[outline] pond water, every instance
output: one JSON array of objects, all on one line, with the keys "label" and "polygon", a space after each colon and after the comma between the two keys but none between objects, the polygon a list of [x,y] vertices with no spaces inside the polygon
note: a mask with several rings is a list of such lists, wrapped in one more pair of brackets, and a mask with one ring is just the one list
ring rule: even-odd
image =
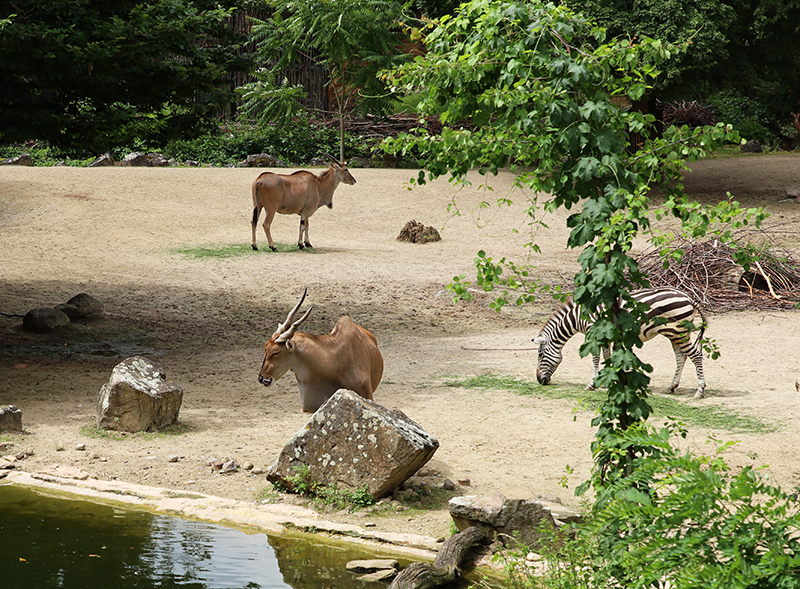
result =
[{"label": "pond water", "polygon": [[25,488],[7,484],[0,486],[0,585],[3,589],[150,589],[156,587],[166,589],[290,588],[297,589],[374,589],[387,586],[361,582],[344,568],[348,560],[377,557],[350,547],[311,542],[305,539],[259,533],[249,534],[233,528],[145,512],[130,511],[84,501],[50,497]]}]

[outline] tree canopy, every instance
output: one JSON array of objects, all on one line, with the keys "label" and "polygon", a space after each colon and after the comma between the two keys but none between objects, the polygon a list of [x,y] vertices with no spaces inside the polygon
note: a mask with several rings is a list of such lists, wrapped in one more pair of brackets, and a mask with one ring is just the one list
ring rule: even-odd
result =
[{"label": "tree canopy", "polygon": [[226,24],[225,19],[236,6],[235,0],[224,3],[208,0],[121,0],[113,3],[100,0],[38,0],[32,3],[0,1],[0,19],[11,18],[0,36],[0,141],[11,142],[37,139],[80,152],[96,152],[142,139],[162,140],[202,130],[214,121],[217,110],[232,98],[227,75],[248,69],[248,60],[236,52],[242,40]]},{"label": "tree canopy", "polygon": [[[605,31],[565,7],[536,1],[510,2],[475,0],[462,6],[452,18],[444,17],[426,39],[426,54],[386,75],[397,91],[422,92],[421,114],[441,113],[442,134],[430,134],[424,129],[385,142],[387,150],[406,153],[413,149],[422,155],[423,168],[416,182],[447,174],[462,182],[473,167],[488,175],[510,164],[519,186],[531,191],[531,204],[526,211],[530,223],[536,223],[539,207],[575,209],[566,222],[571,231],[567,246],[581,249],[573,294],[576,303],[598,315],[580,352],[598,356],[604,348],[614,350],[595,383],[608,389],[607,399],[593,423],[599,428],[595,449],[598,483],[624,475],[633,456],[649,450],[620,446],[618,433],[649,417],[647,366],[635,356],[644,309],[631,300],[629,290],[648,283],[630,254],[634,238],[642,232],[658,238],[651,226],[652,217],[676,216],[695,237],[714,229],[723,233],[748,220],[740,218],[738,202],[726,200],[711,210],[691,201],[684,192],[681,177],[686,162],[696,160],[726,141],[738,141],[738,134],[725,125],[695,129],[670,127],[660,138],[654,132],[654,116],[624,107],[646,93],[658,75],[657,65],[681,49],[644,36],[634,41],[624,38],[608,40]],[[479,281],[488,290],[498,284],[520,287],[516,277],[506,280],[503,268],[484,254],[478,256]],[[663,189],[663,205],[657,206],[649,192],[655,187]],[[632,132],[648,137],[641,146],[632,143]],[[758,220],[761,213],[749,211]]]},{"label": "tree canopy", "polygon": [[800,109],[800,0],[563,0],[574,10],[579,11],[605,28],[610,36],[624,36],[632,39],[645,36],[672,43],[687,43],[685,51],[673,55],[662,64],[663,73],[655,83],[655,92],[666,100],[707,98],[712,93],[729,91],[757,100],[778,120],[787,119],[790,111]]},{"label": "tree canopy", "polygon": [[[263,21],[255,20],[253,33],[258,45],[262,65],[276,72],[297,64],[302,55],[324,66],[328,73],[342,134],[345,113],[357,106],[362,110],[379,112],[386,109],[389,103],[386,86],[376,75],[382,69],[392,67],[406,58],[401,46],[403,40],[399,23],[407,17],[407,5],[393,0],[263,0],[273,12],[273,18]],[[274,91],[283,80],[274,80],[261,90],[265,102],[280,100]],[[258,90],[258,84],[253,84],[250,91],[251,100],[259,98],[252,90]],[[342,139],[339,158],[344,159]],[[295,90],[287,87],[286,92]]]}]

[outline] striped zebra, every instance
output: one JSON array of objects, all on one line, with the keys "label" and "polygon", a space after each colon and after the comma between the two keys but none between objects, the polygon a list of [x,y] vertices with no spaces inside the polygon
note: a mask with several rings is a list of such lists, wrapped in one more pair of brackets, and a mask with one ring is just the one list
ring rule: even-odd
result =
[{"label": "striped zebra", "polygon": [[[636,290],[630,294],[635,300],[648,306],[647,318],[650,322],[642,326],[640,339],[645,342],[660,334],[669,339],[675,354],[677,367],[669,392],[673,393],[678,386],[686,358],[690,358],[696,367],[698,387],[694,398],[704,398],[705,383],[702,362],[703,358],[701,343],[707,321],[700,308],[684,293],[677,289],[665,287]],[[533,343],[539,345],[537,371],[537,381],[546,386],[562,360],[562,350],[567,341],[578,332],[585,334],[594,322],[594,316],[590,314],[588,319],[581,316],[580,307],[570,299],[550,317],[537,337],[532,339]],[[681,324],[687,320],[693,322],[697,314],[701,321],[697,338],[692,343],[689,330]],[[599,356],[593,356],[593,377],[586,389],[593,390],[595,380],[599,372]],[[666,320],[655,323],[651,320],[660,318]],[[608,359],[609,351],[604,350],[604,356]]]}]

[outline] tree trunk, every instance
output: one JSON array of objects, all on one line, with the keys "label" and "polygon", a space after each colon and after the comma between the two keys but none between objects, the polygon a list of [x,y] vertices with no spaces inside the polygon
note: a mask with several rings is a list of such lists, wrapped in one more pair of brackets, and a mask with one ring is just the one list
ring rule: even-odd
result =
[{"label": "tree trunk", "polygon": [[433,564],[417,562],[408,565],[393,581],[389,589],[431,589],[451,582],[457,578],[461,573],[459,566],[466,554],[474,544],[484,539],[487,534],[484,530],[475,526],[471,526],[448,539],[440,549]]}]

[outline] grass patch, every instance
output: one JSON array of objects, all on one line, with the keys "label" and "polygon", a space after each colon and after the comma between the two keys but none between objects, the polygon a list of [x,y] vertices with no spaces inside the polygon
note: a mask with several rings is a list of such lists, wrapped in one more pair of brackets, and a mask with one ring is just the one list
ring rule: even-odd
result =
[{"label": "grass patch", "polygon": [[[224,259],[252,255],[294,252],[301,251],[296,244],[288,244],[276,243],[277,252],[272,252],[269,248],[266,242],[260,245],[258,251],[252,249],[251,245],[243,243],[229,244],[217,244],[184,248],[177,248],[169,250],[170,253],[183,255],[193,259]],[[315,249],[311,248],[302,251],[310,253],[315,253]]]},{"label": "grass patch", "polygon": [[193,431],[193,427],[183,424],[173,424],[155,432],[138,432],[132,433],[113,430],[105,430],[98,427],[95,420],[93,419],[88,423],[80,428],[80,433],[84,436],[95,439],[104,439],[118,441],[129,439],[133,439],[146,441],[156,439],[168,438],[189,433]]},{"label": "grass patch", "polygon": [[[737,433],[771,433],[781,428],[777,423],[712,405],[690,405],[676,398],[662,395],[652,395],[647,399],[653,409],[652,418],[668,418],[680,421],[685,424]],[[521,395],[536,396],[542,398],[574,401],[582,410],[595,411],[606,397],[603,391],[588,391],[581,388],[552,385],[545,386],[512,377],[500,377],[489,373],[478,376],[459,380],[445,381],[446,386],[453,387],[486,390],[490,389],[511,391]]]}]

